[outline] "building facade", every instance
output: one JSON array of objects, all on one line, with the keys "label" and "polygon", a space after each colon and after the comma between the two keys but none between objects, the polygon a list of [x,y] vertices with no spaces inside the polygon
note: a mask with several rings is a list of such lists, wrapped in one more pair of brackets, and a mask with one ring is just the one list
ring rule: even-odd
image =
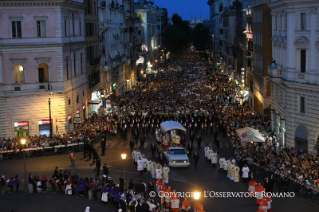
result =
[{"label": "building facade", "polygon": [[219,34],[220,36],[220,12],[222,11],[223,7],[222,1],[220,0],[210,0],[206,3],[209,5],[210,13],[210,31],[212,38],[212,53],[211,58],[215,61],[220,61],[220,56],[221,52],[220,41]]},{"label": "building facade", "polygon": [[319,42],[319,15],[316,9],[319,5],[318,1],[278,0],[273,0],[267,5],[271,8],[272,26],[272,52],[273,60],[271,66],[268,67],[268,75],[271,80],[272,129],[275,131],[281,145],[285,147],[296,147],[298,151],[301,150],[308,152],[317,152],[318,137],[319,133],[318,127],[319,125],[318,112],[319,104],[318,100],[319,96],[319,67],[318,60],[319,54],[318,50]]},{"label": "building facade", "polygon": [[234,5],[232,5],[232,1],[228,1],[224,0],[222,5],[219,5],[223,7],[220,11],[220,27],[219,40],[220,40],[219,44],[221,51],[220,63],[223,65],[225,72],[231,75],[234,75],[233,71],[235,68],[234,60],[233,56],[233,52],[235,37],[235,30],[236,24],[235,26],[236,14],[236,9]]},{"label": "building facade", "polygon": [[135,29],[134,38],[135,36],[135,45],[137,57],[136,63],[137,67],[137,75],[139,79],[146,77],[146,74],[150,73],[156,69],[157,64],[160,60],[161,53],[160,50],[160,44],[162,36],[162,29],[163,23],[162,23],[164,15],[166,10],[157,6],[151,1],[139,1],[134,4],[134,11],[136,20],[134,25]]},{"label": "building facade", "polygon": [[99,51],[98,20],[98,8],[100,5],[98,0],[85,0],[85,6],[86,4],[84,20],[85,24],[85,40],[86,46],[85,51],[86,67],[86,71],[88,82],[88,90],[87,97],[89,101],[88,104],[88,113],[90,117],[94,111],[98,111],[100,104],[104,104],[98,98],[98,94],[102,91],[100,81],[100,58]]},{"label": "building facade", "polygon": [[120,0],[116,1],[112,0],[107,0],[103,1],[99,1],[99,26],[100,48],[101,78],[101,90],[97,93],[98,97],[102,102],[112,95],[117,96],[131,89],[134,84],[135,78],[134,72],[132,72],[131,61],[131,53],[130,48],[132,48],[132,37],[133,27],[129,25],[128,20],[132,20],[132,12],[133,8],[132,3],[134,1]]},{"label": "building facade", "polygon": [[250,94],[250,101],[254,110],[259,114],[270,118],[271,98],[270,99],[271,94],[270,87],[271,83],[268,77],[268,67],[271,63],[272,59],[271,30],[271,19],[270,10],[267,4],[270,1],[260,0],[253,0],[252,8],[253,12],[252,16],[253,16],[252,24],[253,34],[253,48],[252,71],[253,79],[252,84],[253,90]]},{"label": "building facade", "polygon": [[[62,134],[72,130],[74,126],[86,117],[87,98],[87,83],[85,54],[84,15],[85,5],[80,1],[55,0],[57,1],[42,0],[37,2],[17,1],[10,1],[0,2],[0,16],[1,20],[0,27],[0,77],[0,137],[24,137],[29,135],[50,134],[49,126],[52,122],[52,134]],[[51,119],[49,121],[49,103],[50,101]]]}]

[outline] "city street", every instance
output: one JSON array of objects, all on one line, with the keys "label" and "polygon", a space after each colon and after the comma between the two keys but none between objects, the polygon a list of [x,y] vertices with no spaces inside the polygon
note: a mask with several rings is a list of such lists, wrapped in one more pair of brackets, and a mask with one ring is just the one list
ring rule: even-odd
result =
[{"label": "city street", "polygon": [[[84,211],[86,206],[90,206],[92,211],[98,211],[107,209],[107,211],[116,211],[114,207],[109,205],[104,205],[95,201],[90,201],[83,197],[62,195],[57,193],[33,194],[23,195],[23,186],[20,193],[6,193],[1,195],[0,202],[3,211],[22,211],[26,212],[31,211],[53,211],[57,210],[68,211]],[[218,167],[214,168],[208,162],[204,160],[203,144],[200,153],[200,160],[196,170],[192,163],[189,168],[171,168],[169,183],[168,185],[177,191],[191,192],[196,190],[201,192],[208,191],[247,191],[247,185],[241,182],[235,183],[227,178],[225,173],[219,173]],[[132,160],[129,150],[128,140],[124,141],[118,136],[114,137],[108,137],[106,148],[106,156],[101,156],[101,164],[108,163],[111,178],[116,182],[121,175],[125,175],[125,180],[127,183],[131,177],[134,182],[141,180],[147,183],[151,180],[155,181],[149,174],[145,174],[140,178],[137,173],[136,168]],[[255,198],[210,198],[201,196],[200,200],[207,212],[214,211],[226,212],[233,210],[245,212],[252,211],[257,211],[257,207]],[[63,170],[71,171],[69,155],[58,155],[56,156],[51,156],[32,158],[27,158],[27,175],[30,173],[41,176],[45,174],[49,177],[53,172],[56,166]],[[310,212],[319,210],[319,203],[312,200],[308,200],[297,193],[295,198],[274,198],[272,205],[273,211],[306,211]],[[5,173],[6,179],[18,173],[20,179],[23,179],[23,159],[0,161],[1,175]],[[75,169],[79,176],[86,177],[95,177],[94,169],[95,165],[83,158],[83,153],[76,153],[76,167]],[[230,157],[231,153],[226,138],[221,138],[221,154],[218,156]],[[146,139],[145,148],[144,152],[148,158],[152,156],[149,149],[151,141],[155,141],[153,136]],[[122,161],[120,155],[123,151],[129,154],[126,161]],[[203,136],[204,142],[212,144],[210,135]],[[194,151],[198,148],[194,142]],[[196,203],[191,198],[191,204]],[[100,154],[101,150],[97,144]]]}]

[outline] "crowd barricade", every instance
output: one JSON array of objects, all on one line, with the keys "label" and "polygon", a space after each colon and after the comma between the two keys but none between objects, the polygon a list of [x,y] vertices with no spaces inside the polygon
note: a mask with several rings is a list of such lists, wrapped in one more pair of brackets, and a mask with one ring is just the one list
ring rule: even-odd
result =
[{"label": "crowd barricade", "polygon": [[67,154],[71,152],[71,151],[78,152],[83,150],[84,142],[81,142],[77,143],[73,143],[65,145],[55,145],[54,147],[48,146],[50,147],[38,147],[22,149],[10,150],[0,150],[0,160],[12,159],[17,158],[23,158],[24,156],[23,152],[25,152],[25,157],[36,157],[52,155],[59,154]]},{"label": "crowd barricade", "polygon": [[[293,178],[288,175],[285,174],[283,175],[288,178],[288,188],[298,191],[302,194],[305,195],[312,197],[314,199],[319,199],[319,187],[316,186],[312,184],[308,185],[310,184],[305,183],[305,181],[301,181],[298,179]],[[260,171],[266,171],[271,172],[274,174],[276,182],[276,184],[280,186],[280,180],[279,182],[280,175],[282,175],[284,173],[277,171],[275,171],[266,167],[263,167],[258,164],[258,163],[253,162],[249,163],[251,164]]]}]

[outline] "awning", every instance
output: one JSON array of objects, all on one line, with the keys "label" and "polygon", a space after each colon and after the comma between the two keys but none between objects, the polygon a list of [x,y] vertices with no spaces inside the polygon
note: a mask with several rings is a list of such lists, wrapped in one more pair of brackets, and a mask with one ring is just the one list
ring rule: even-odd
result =
[{"label": "awning", "polygon": [[256,130],[250,127],[244,127],[246,128],[241,128],[237,130],[236,131],[237,135],[244,141],[249,142],[265,142],[265,139],[258,130]]},{"label": "awning", "polygon": [[89,104],[100,104],[101,101],[91,101],[89,102],[87,103]]},{"label": "awning", "polygon": [[179,123],[174,121],[168,121],[161,123],[161,125],[160,126],[162,131],[165,132],[172,130],[180,130],[186,133],[186,129]]}]

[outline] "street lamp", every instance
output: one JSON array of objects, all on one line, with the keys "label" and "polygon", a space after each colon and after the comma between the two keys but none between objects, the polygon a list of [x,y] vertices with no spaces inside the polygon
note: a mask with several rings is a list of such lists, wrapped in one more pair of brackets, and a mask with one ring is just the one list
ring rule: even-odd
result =
[{"label": "street lamp", "polygon": [[[121,157],[123,161],[123,178],[125,184],[125,165],[124,161],[126,160],[127,155],[124,151],[121,155]],[[124,184],[123,185],[124,187]],[[125,193],[124,194],[125,196]],[[125,198],[126,200],[126,197]]]},{"label": "street lamp", "polygon": [[26,139],[24,138],[23,137],[20,141],[23,146],[24,163],[24,174],[25,188],[25,192],[27,195],[27,185],[26,170],[26,164],[25,149]]},{"label": "street lamp", "polygon": [[[50,130],[50,137],[52,140],[52,129],[51,114],[51,98],[48,98],[49,112],[49,116]],[[47,89],[47,93],[50,92],[51,97],[52,95],[52,87],[49,83],[48,85]]]},{"label": "street lamp", "polygon": [[194,198],[195,200],[199,200],[200,196],[200,192],[196,192],[198,191],[194,192]]}]

